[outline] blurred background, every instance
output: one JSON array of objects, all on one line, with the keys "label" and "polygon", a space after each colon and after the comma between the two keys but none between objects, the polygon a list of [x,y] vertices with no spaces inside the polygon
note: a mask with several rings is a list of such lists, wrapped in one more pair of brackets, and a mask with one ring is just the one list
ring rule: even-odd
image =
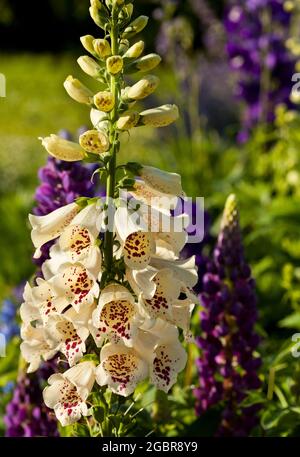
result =
[{"label": "blurred background", "polygon": [[[293,89],[292,75],[300,68],[299,1],[277,0],[135,0],[136,14],[147,14],[151,23],[142,35],[150,52],[156,50],[163,58],[163,63],[157,73],[161,80],[160,90],[147,101],[146,107],[171,102],[179,104],[182,118],[176,125],[163,130],[137,129],[130,137],[123,136],[121,156],[180,173],[188,196],[205,196],[209,235],[199,249],[199,255],[209,256],[218,233],[220,219],[226,198],[233,191],[239,200],[245,254],[256,282],[259,316],[256,327],[262,341],[260,349],[263,359],[261,374],[263,385],[258,401],[266,403],[270,368],[278,372],[275,393],[265,405],[265,415],[262,427],[264,434],[288,436],[299,433],[300,370],[295,359],[284,362],[291,337],[300,327],[300,119],[297,106],[298,94]],[[89,0],[46,0],[42,2],[11,0],[0,0],[0,72],[6,76],[6,98],[0,98],[0,296],[2,300],[9,298],[17,306],[20,300],[12,290],[33,274],[35,267],[31,262],[32,248],[26,215],[34,205],[35,190],[38,184],[38,169],[46,163],[47,157],[37,138],[65,129],[75,136],[79,128],[89,124],[89,114],[86,108],[70,100],[63,88],[65,77],[71,74],[93,87],[93,81],[83,75],[75,60],[84,53],[78,37],[88,34],[100,37],[99,31],[88,15]],[[16,377],[17,366],[0,368],[0,386],[4,387]]]}]

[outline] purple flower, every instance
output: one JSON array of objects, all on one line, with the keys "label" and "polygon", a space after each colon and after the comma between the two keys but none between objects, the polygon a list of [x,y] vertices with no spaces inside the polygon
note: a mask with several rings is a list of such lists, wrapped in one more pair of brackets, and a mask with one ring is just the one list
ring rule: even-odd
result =
[{"label": "purple flower", "polygon": [[196,411],[199,415],[221,402],[224,406],[221,423],[217,435],[234,436],[247,436],[257,423],[257,409],[249,410],[246,418],[240,405],[248,391],[260,388],[260,382],[257,371],[261,363],[260,357],[253,355],[259,343],[259,338],[255,332],[254,328],[257,318],[255,290],[255,285],[251,275],[251,271],[244,258],[236,199],[231,195],[226,202],[222,223],[222,227],[213,254],[213,259],[206,264],[206,273],[203,279],[203,292],[199,295],[204,309],[200,314],[202,334],[197,340],[197,344],[201,351],[201,355],[197,362],[199,377],[199,386],[194,392],[196,399]]},{"label": "purple flower", "polygon": [[291,16],[284,8],[284,0],[235,0],[225,16],[224,23],[227,33],[227,51],[231,67],[237,76],[236,96],[245,103],[245,107],[242,122],[242,129],[238,136],[240,143],[248,140],[250,130],[260,122],[273,123],[275,116],[275,110],[278,105],[283,103],[290,107],[290,83],[295,67],[295,60],[290,54],[285,45],[289,32]]},{"label": "purple flower", "polygon": [[[42,370],[39,369],[38,376],[21,375],[17,382],[14,390],[12,400],[7,404],[4,420],[6,427],[6,437],[37,437],[41,436],[48,437],[58,437],[57,422],[51,410],[46,407],[43,402],[42,393],[43,381],[45,381]],[[48,364],[47,375],[53,373],[53,368],[47,361],[44,370]]]}]

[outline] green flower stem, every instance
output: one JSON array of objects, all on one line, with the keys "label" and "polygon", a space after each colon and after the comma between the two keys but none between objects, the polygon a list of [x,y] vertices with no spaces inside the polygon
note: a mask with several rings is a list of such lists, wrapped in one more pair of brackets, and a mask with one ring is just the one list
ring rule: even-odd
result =
[{"label": "green flower stem", "polygon": [[[116,157],[119,145],[119,136],[116,130],[116,125],[118,110],[120,91],[119,80],[119,75],[110,75],[110,90],[114,96],[115,104],[110,116],[111,123],[110,124],[110,133],[109,135],[111,147],[110,152],[110,160],[108,166],[108,170],[106,186],[107,204],[108,206],[115,195],[116,175]],[[111,274],[113,263],[113,232],[107,230],[105,234],[104,250],[105,262],[108,274]],[[112,13],[111,32],[110,32],[112,55],[118,55],[119,44],[118,41],[118,22],[117,9],[114,9]]]}]

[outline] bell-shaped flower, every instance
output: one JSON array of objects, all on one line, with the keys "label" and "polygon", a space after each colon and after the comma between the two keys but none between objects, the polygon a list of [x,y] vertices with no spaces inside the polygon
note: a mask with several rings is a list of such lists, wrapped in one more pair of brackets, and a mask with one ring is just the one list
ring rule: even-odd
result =
[{"label": "bell-shaped flower", "polygon": [[49,154],[57,159],[62,160],[69,162],[79,161],[84,159],[86,155],[85,151],[81,148],[79,144],[62,138],[56,135],[52,134],[50,136],[43,138],[39,138],[42,142],[43,147],[46,149]]},{"label": "bell-shaped flower", "polygon": [[116,343],[121,339],[126,346],[132,346],[138,327],[142,322],[135,299],[126,287],[116,284],[110,284],[102,290],[100,296],[97,308],[94,310],[92,320],[93,325],[97,330],[95,339],[96,343],[102,341],[104,337],[108,338]]},{"label": "bell-shaped flower", "polygon": [[54,288],[58,296],[65,301],[66,305],[72,305],[77,312],[81,311],[84,307],[92,304],[99,295],[99,286],[96,279],[86,267],[81,263],[78,262],[73,264],[64,264],[61,266],[57,275],[53,277],[52,282]]},{"label": "bell-shaped flower", "polygon": [[36,249],[34,257],[38,259],[41,255],[41,251],[40,248],[46,243],[56,238],[61,235],[63,231],[71,222],[74,218],[80,211],[80,207],[75,203],[71,203],[52,212],[47,215],[43,216],[29,215],[29,220],[32,227],[31,235],[32,241]]},{"label": "bell-shaped flower", "polygon": [[61,265],[65,263],[72,263],[81,262],[94,276],[98,276],[101,270],[101,265],[102,261],[101,252],[97,242],[97,238],[99,233],[102,221],[102,208],[98,203],[94,203],[87,206],[75,217],[71,223],[62,233],[58,241],[50,250],[50,260],[47,260],[43,266],[44,277],[49,278],[57,273]]},{"label": "bell-shaped flower", "polygon": [[21,337],[23,341],[20,346],[21,352],[24,359],[29,365],[27,372],[32,373],[38,369],[42,361],[46,361],[52,359],[57,352],[56,348],[55,348],[46,341],[46,337],[45,332],[43,327],[34,327],[30,324],[23,324],[21,328]]},{"label": "bell-shaped flower", "polygon": [[144,313],[141,313],[155,322],[155,319],[160,318],[183,329],[186,338],[190,338],[190,317],[195,304],[198,303],[198,299],[191,289],[189,289],[174,270],[168,268],[157,270],[150,266],[142,271],[127,271],[127,278],[132,288],[139,298],[139,303]]},{"label": "bell-shaped flower", "polygon": [[133,393],[139,383],[148,377],[149,369],[146,360],[142,359],[135,349],[119,344],[108,343],[101,349],[100,358],[100,364],[96,369],[96,381],[101,386],[108,385],[113,392],[119,395],[126,397]]},{"label": "bell-shaped flower", "polygon": [[132,189],[127,192],[132,195],[135,199],[151,207],[168,212],[171,210],[175,209],[178,203],[178,196],[174,195],[163,193],[157,189],[151,186],[149,186],[143,181],[137,179]]},{"label": "bell-shaped flower", "polygon": [[[157,248],[163,245],[165,249],[167,249],[172,252],[172,256],[178,257],[180,253],[187,241],[188,236],[185,230],[189,223],[189,215],[184,214],[174,217],[169,213],[155,208],[148,205],[142,204],[137,211],[137,214],[141,217],[152,236]],[[137,206],[138,202],[132,198],[129,205]]]},{"label": "bell-shaped flower", "polygon": [[76,322],[76,312],[72,309],[63,314],[53,313],[49,316],[45,330],[46,340],[50,346],[55,346],[56,350],[61,352],[66,358],[70,366],[74,366],[81,358],[86,351],[85,342],[89,335],[89,331],[87,327]]},{"label": "bell-shaped flower", "polygon": [[150,263],[151,256],[155,251],[155,244],[151,233],[148,231],[147,226],[138,216],[134,211],[130,211],[124,207],[119,207],[116,211],[114,220],[117,237],[121,245],[122,254],[124,257],[125,264],[130,268],[135,269],[143,269]]},{"label": "bell-shaped flower", "polygon": [[180,174],[167,172],[151,166],[142,165],[142,167],[138,171],[140,176],[146,185],[159,192],[163,194],[167,194],[175,196],[183,196],[184,194],[181,182],[181,178]]},{"label": "bell-shaped flower", "polygon": [[156,328],[151,331],[159,337],[154,348],[153,349],[152,362],[149,369],[150,375],[150,381],[157,389],[162,390],[167,393],[177,380],[177,376],[185,367],[187,360],[187,355],[178,338],[178,330],[173,326],[167,325],[164,323],[158,322]]},{"label": "bell-shaped flower", "polygon": [[78,421],[83,416],[89,415],[86,401],[93,387],[95,380],[95,367],[93,363],[86,361],[79,364],[71,368],[62,374],[53,374],[48,380],[49,385],[43,390],[43,395],[46,406],[54,410],[56,416],[62,426],[70,425]]},{"label": "bell-shaped flower", "polygon": [[25,324],[36,322],[42,325],[46,323],[49,316],[53,313],[62,312],[66,306],[66,302],[58,296],[50,281],[46,281],[41,278],[37,278],[36,281],[37,285],[32,288],[27,282],[24,292],[24,302],[21,306],[20,313],[22,320]]}]

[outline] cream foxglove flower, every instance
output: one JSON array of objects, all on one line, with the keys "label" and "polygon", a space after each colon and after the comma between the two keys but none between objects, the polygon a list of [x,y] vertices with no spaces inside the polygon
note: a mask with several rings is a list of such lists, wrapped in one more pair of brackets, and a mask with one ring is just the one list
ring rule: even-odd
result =
[{"label": "cream foxglove flower", "polygon": [[148,185],[144,182],[139,180],[134,183],[133,189],[128,190],[128,193],[132,195],[137,200],[152,207],[160,210],[169,211],[176,208],[178,201],[177,195],[165,194],[154,188]]},{"label": "cream foxglove flower", "polygon": [[149,331],[140,330],[137,337],[133,348],[129,348],[123,345],[109,343],[102,348],[100,355],[100,364],[96,369],[96,380],[100,386],[107,385],[115,393],[126,397],[133,393],[139,382],[149,377],[152,383],[159,389],[168,392],[176,381],[178,373],[184,369],[187,360],[187,356],[178,339],[178,331],[174,326],[162,321],[158,319],[154,327]]},{"label": "cream foxglove flower", "polygon": [[101,271],[102,258],[100,249],[98,245],[98,236],[101,228],[103,216],[102,207],[99,200],[99,202],[88,205],[73,219],[71,223],[62,233],[57,242],[50,250],[50,259],[45,262],[43,266],[44,277],[48,279],[57,274],[61,265],[65,263],[72,263],[81,262],[97,278]]},{"label": "cream foxglove flower", "polygon": [[122,254],[124,257],[125,264],[130,268],[135,269],[143,269],[150,263],[151,256],[155,251],[155,245],[151,233],[147,231],[147,227],[143,220],[136,220],[141,218],[133,211],[130,212],[126,207],[120,207],[116,210],[114,220],[116,233],[121,245]]},{"label": "cream foxglove flower", "polygon": [[71,203],[52,212],[47,215],[43,216],[36,216],[29,213],[29,220],[32,227],[31,236],[32,241],[36,249],[34,256],[34,258],[38,258],[41,256],[41,252],[40,248],[46,243],[56,238],[61,235],[63,231],[71,222],[74,218],[80,211],[80,207],[75,203]]},{"label": "cream foxglove flower", "polygon": [[85,73],[94,78],[99,78],[101,74],[101,68],[99,64],[92,58],[89,56],[82,56],[77,59],[78,64]]},{"label": "cream foxglove flower", "polygon": [[146,76],[131,87],[126,89],[124,93],[125,101],[138,100],[144,99],[154,92],[158,86],[160,81],[158,77],[153,75],[148,75]]},{"label": "cream foxglove flower", "polygon": [[85,151],[81,148],[79,144],[71,141],[66,140],[52,133],[50,136],[43,138],[39,138],[42,142],[43,147],[46,149],[49,154],[58,159],[70,162],[79,161],[84,159],[86,155]]},{"label": "cream foxglove flower", "polygon": [[110,145],[108,136],[106,132],[102,130],[89,130],[82,134],[79,139],[80,144],[83,149],[88,152],[94,154],[102,154],[108,151]]},{"label": "cream foxglove flower", "polygon": [[76,318],[74,310],[72,308],[73,313],[68,312],[65,314],[52,313],[47,320],[47,324],[45,327],[45,334],[47,343],[51,346],[53,346],[65,356],[68,362],[70,367],[75,365],[81,358],[86,351],[85,342],[89,335],[89,330],[85,326],[76,324]]},{"label": "cream foxglove flower", "polygon": [[[145,223],[148,230],[151,233],[154,240],[159,246],[163,245],[167,249],[173,252],[174,256],[179,256],[179,254],[187,242],[188,237],[185,229],[189,223],[189,216],[185,214],[173,217],[169,212],[163,209],[159,210],[154,207],[142,204],[137,211],[137,213]],[[137,206],[139,202],[134,200],[131,200],[129,205],[133,207]]]},{"label": "cream foxglove flower", "polygon": [[53,277],[52,282],[55,292],[56,290],[57,295],[64,299],[67,305],[72,305],[76,312],[81,312],[83,308],[92,304],[99,295],[99,286],[96,279],[86,267],[81,263],[78,262],[73,264],[64,264],[61,266],[57,275]]},{"label": "cream foxglove flower", "polygon": [[95,379],[95,368],[93,362],[82,362],[66,371],[65,373],[52,375],[48,380],[49,386],[44,389],[43,394],[44,401],[47,407],[54,409],[55,415],[63,427],[77,422],[82,416],[88,416],[88,409],[86,401],[93,387]]},{"label": "cream foxglove flower", "polygon": [[198,282],[198,277],[197,268],[195,264],[195,256],[185,259],[174,259],[168,257],[164,258],[155,254],[151,259],[150,266],[157,270],[157,271],[166,268],[171,269],[174,273],[177,278],[189,288],[193,288]]},{"label": "cream foxglove flower", "polygon": [[118,55],[113,55],[115,56],[108,57],[106,61],[106,68],[109,74],[115,75],[121,72],[123,68],[123,60],[122,56]]},{"label": "cream foxglove flower", "polygon": [[117,124],[116,124],[118,129],[123,131],[126,130],[130,130],[130,129],[135,127],[137,124],[139,120],[139,113],[134,111],[123,115],[118,119]]},{"label": "cream foxglove flower", "polygon": [[102,111],[92,108],[90,113],[90,117],[92,124],[97,130],[102,131],[108,131],[109,127],[108,114]]},{"label": "cream foxglove flower", "polygon": [[146,185],[154,189],[159,192],[176,196],[183,196],[184,194],[181,182],[181,178],[180,174],[167,172],[151,166],[142,165],[142,166],[138,171],[140,176]]},{"label": "cream foxglove flower", "polygon": [[46,361],[52,359],[57,352],[56,348],[55,348],[47,343],[44,328],[40,327],[35,328],[30,324],[23,324],[21,327],[21,337],[23,341],[20,346],[21,352],[24,359],[29,365],[27,372],[32,373],[38,369],[42,361]]},{"label": "cream foxglove flower", "polygon": [[64,83],[64,87],[70,97],[76,101],[83,104],[91,105],[93,100],[93,93],[80,81],[72,76],[68,76]]},{"label": "cream foxglove flower", "polygon": [[136,72],[147,72],[152,70],[157,67],[160,63],[162,59],[161,58],[158,54],[152,53],[138,59],[130,64],[126,69],[126,73],[128,74]]},{"label": "cream foxglove flower", "polygon": [[97,54],[99,57],[104,58],[105,58],[111,55],[111,47],[109,42],[105,39],[94,39],[93,42],[93,49]]},{"label": "cream foxglove flower", "polygon": [[[185,368],[187,361],[187,355],[180,342],[178,339],[178,332],[176,328],[175,329],[177,336],[167,331],[163,325],[159,332],[159,339],[154,347],[152,363],[150,366],[150,382],[155,385],[157,389],[161,390],[168,393],[171,387],[176,383],[178,374]],[[173,325],[171,329],[174,329]]]},{"label": "cream foxglove flower", "polygon": [[102,91],[97,93],[94,97],[94,103],[98,110],[99,110],[106,113],[111,111],[114,108],[115,104],[115,98],[113,94],[111,92],[107,91]]},{"label": "cream foxglove flower", "polygon": [[101,342],[105,336],[114,341],[122,340],[126,346],[132,346],[138,327],[142,321],[133,295],[123,286],[116,284],[110,284],[102,290],[100,296],[97,308],[94,310],[92,320],[93,326],[97,329],[96,336],[96,344],[99,338]]},{"label": "cream foxglove flower", "polygon": [[159,318],[183,329],[185,337],[190,339],[190,318],[194,305],[198,303],[198,300],[194,293],[187,287],[185,283],[180,280],[180,276],[173,270],[168,268],[156,270],[149,266],[148,268],[142,271],[131,271],[127,270],[127,278],[131,286],[139,298],[139,303],[141,307],[141,314],[154,321]]},{"label": "cream foxglove flower", "polygon": [[80,37],[80,40],[83,46],[89,53],[94,54],[95,54],[94,49],[93,43],[95,40],[95,38],[91,35],[87,35]]},{"label": "cream foxglove flower", "polygon": [[107,343],[101,350],[100,357],[100,364],[96,369],[96,381],[101,386],[108,385],[113,392],[119,395],[126,397],[133,393],[138,384],[139,383],[148,377],[149,370],[147,362],[141,358],[134,348],[130,348],[120,344]]},{"label": "cream foxglove flower", "polygon": [[46,281],[41,278],[36,279],[37,286],[32,288],[27,282],[24,292],[24,302],[20,308],[20,313],[22,321],[26,324],[36,321],[42,325],[46,323],[49,316],[53,313],[62,312],[67,305],[65,301],[58,296],[51,283],[51,281]]},{"label": "cream foxglove flower", "polygon": [[140,124],[149,126],[154,127],[165,127],[176,121],[179,117],[179,113],[177,105],[166,104],[156,108],[146,110],[140,113]]}]

